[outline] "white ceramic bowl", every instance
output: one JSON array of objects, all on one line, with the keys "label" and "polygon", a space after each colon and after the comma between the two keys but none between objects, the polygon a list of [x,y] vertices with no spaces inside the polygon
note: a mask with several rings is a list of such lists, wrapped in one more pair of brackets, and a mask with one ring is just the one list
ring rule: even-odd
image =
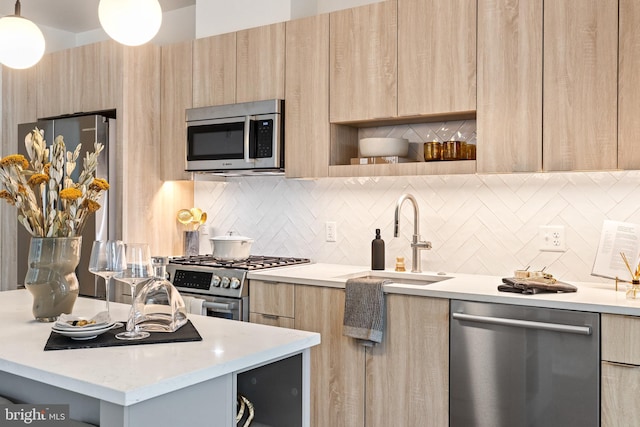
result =
[{"label": "white ceramic bowl", "polygon": [[385,137],[381,138],[363,138],[359,140],[359,145],[360,155],[363,157],[380,157],[395,156],[404,157],[408,155],[409,142],[407,139],[401,138],[396,138]]}]

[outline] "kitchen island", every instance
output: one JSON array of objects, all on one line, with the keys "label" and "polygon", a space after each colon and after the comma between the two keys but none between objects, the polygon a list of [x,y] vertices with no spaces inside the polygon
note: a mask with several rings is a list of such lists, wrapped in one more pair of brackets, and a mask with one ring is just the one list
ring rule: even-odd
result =
[{"label": "kitchen island", "polygon": [[[45,344],[51,333],[52,324],[35,322],[31,313],[32,297],[26,290],[0,291],[0,393],[15,402],[38,404],[69,404],[70,417],[105,427],[148,426],[235,426],[235,408],[240,379],[248,372],[248,384],[263,376],[260,372],[283,361],[295,359],[300,372],[291,373],[300,385],[295,394],[301,394],[302,425],[309,425],[309,348],[320,343],[320,334],[195,315],[189,317],[203,341],[44,351]],[[79,297],[74,307],[73,315],[91,317],[104,309],[104,301]],[[130,305],[111,303],[111,314],[114,319],[127,319]],[[271,388],[277,384],[269,383],[261,386]],[[289,375],[275,375],[276,379]]]}]

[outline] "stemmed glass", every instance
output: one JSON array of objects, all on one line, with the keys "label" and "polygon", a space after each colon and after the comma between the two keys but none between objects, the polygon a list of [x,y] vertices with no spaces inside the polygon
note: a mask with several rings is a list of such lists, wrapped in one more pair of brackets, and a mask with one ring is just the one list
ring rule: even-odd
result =
[{"label": "stemmed glass", "polygon": [[129,318],[126,327],[126,332],[122,332],[116,335],[116,338],[124,340],[135,340],[148,337],[150,334],[144,331],[140,331],[138,326],[135,321],[136,317],[135,307],[136,287],[139,283],[147,280],[153,277],[152,267],[149,246],[146,244],[134,243],[125,245],[126,269],[116,274],[114,278],[129,284],[131,288],[132,304]]},{"label": "stemmed glass", "polygon": [[[110,240],[106,241],[94,241],[93,244],[88,270],[92,273],[101,277],[105,280],[106,302],[106,310],[111,321],[109,306],[110,284],[110,279],[116,274],[121,272],[126,268],[125,251],[124,242],[117,240]],[[113,325],[118,328],[123,325]]]}]

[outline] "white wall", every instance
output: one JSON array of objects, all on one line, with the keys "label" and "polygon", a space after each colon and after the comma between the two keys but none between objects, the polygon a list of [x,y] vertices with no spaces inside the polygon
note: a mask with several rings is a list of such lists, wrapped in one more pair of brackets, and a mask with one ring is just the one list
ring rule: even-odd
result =
[{"label": "white wall", "polygon": [[[206,211],[209,219],[204,231],[213,228],[212,234],[223,234],[231,230],[256,239],[252,250],[253,254],[308,257],[317,262],[362,265],[370,264],[370,244],[376,228],[380,228],[386,244],[386,266],[392,269],[396,256],[404,256],[409,266],[411,258],[410,243],[413,227],[412,211],[408,205],[403,206],[399,238],[393,238],[394,203],[403,192],[414,194],[419,202],[421,235],[433,244],[433,250],[422,252],[423,270],[508,276],[513,270],[531,266],[532,270],[547,267],[546,271],[561,279],[570,280],[611,282],[590,275],[604,219],[640,223],[640,171],[591,172],[362,178],[330,178],[314,180],[294,180],[281,177],[258,177],[230,178],[226,183],[203,181],[195,182],[195,205]],[[565,225],[568,251],[563,253],[539,251],[538,229],[539,225]],[[325,242],[326,221],[336,221],[338,242]],[[211,253],[207,235],[201,235],[201,253]]]}]

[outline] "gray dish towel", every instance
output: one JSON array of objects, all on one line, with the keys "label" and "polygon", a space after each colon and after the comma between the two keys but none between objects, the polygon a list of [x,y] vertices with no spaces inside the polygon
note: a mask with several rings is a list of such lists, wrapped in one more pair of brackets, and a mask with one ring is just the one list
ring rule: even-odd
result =
[{"label": "gray dish towel", "polygon": [[355,338],[363,345],[369,347],[382,341],[384,325],[385,305],[383,286],[388,280],[376,278],[357,278],[347,280],[345,287],[345,307],[343,327],[343,335]]}]

